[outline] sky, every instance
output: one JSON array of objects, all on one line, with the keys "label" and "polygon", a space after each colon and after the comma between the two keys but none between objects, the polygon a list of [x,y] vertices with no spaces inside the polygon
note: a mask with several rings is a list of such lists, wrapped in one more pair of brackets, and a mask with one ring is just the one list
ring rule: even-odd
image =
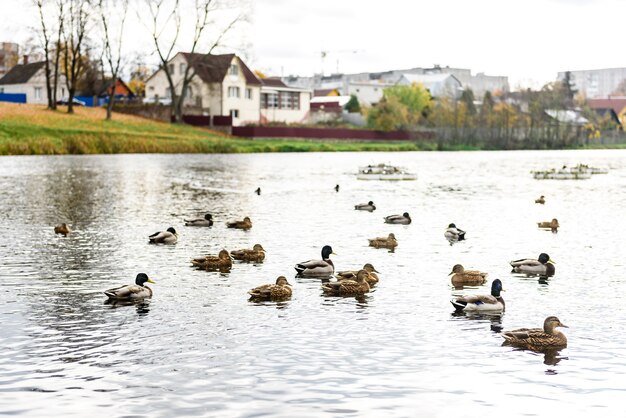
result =
[{"label": "sky", "polygon": [[[267,75],[310,75],[321,72],[368,72],[438,65],[471,69],[473,73],[508,76],[511,87],[539,87],[555,79],[558,71],[603,68],[626,67],[626,56],[620,47],[626,1],[620,0],[389,0],[385,1],[357,0],[241,0],[240,7],[246,11],[248,22],[242,23],[227,41],[227,46],[218,52],[228,52],[233,49],[243,55],[250,68],[262,70]],[[31,36],[37,24],[37,15],[29,0],[0,0],[0,6],[13,17],[0,26],[0,41],[23,42]],[[148,62],[156,62],[146,26],[141,20],[146,11],[132,12],[126,29],[125,48],[127,54],[142,53]],[[189,50],[189,33],[184,33],[178,46],[182,50]],[[231,16],[225,12],[217,18],[217,27]],[[189,20],[193,13],[186,13],[184,17]],[[326,58],[322,59],[322,51],[326,51]]]}]

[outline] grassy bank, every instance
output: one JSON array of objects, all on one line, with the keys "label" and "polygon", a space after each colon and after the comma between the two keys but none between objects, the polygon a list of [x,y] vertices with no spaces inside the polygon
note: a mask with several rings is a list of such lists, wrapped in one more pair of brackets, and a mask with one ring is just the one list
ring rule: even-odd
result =
[{"label": "grassy bank", "polygon": [[75,114],[69,116],[62,107],[59,111],[50,111],[41,106],[0,103],[0,155],[72,154],[131,153],[225,153],[280,152],[347,151],[401,151],[436,150],[436,143],[390,142],[350,142],[340,141],[263,139],[251,140],[235,138],[205,129],[182,125],[174,125],[121,114],[114,114],[113,121],[104,121],[105,112],[103,109],[77,108]]}]

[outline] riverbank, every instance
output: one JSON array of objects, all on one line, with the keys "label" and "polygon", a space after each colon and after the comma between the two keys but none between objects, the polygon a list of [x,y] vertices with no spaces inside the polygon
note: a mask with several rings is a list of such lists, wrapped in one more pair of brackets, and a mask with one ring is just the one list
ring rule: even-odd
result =
[{"label": "riverbank", "polygon": [[72,115],[65,114],[63,106],[57,111],[49,111],[43,106],[0,103],[0,155],[98,154],[131,153],[238,153],[271,152],[362,151],[408,151],[433,150],[437,148],[436,143],[422,142],[349,142],[345,141],[261,139],[251,140],[236,138],[211,130],[189,126],[168,124],[133,116],[115,113],[112,121],[104,121],[105,109],[93,108],[76,108],[76,113]]}]

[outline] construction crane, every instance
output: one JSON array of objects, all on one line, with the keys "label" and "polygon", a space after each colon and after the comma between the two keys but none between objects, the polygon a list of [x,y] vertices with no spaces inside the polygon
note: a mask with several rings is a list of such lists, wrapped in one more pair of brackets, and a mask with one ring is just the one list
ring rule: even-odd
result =
[{"label": "construction crane", "polygon": [[[320,50],[321,62],[321,74],[324,75],[325,62],[325,58],[330,54],[336,55],[343,54],[357,54],[363,52],[363,50],[322,50],[321,52]],[[339,58],[337,58],[336,61],[336,73],[339,73]]]}]

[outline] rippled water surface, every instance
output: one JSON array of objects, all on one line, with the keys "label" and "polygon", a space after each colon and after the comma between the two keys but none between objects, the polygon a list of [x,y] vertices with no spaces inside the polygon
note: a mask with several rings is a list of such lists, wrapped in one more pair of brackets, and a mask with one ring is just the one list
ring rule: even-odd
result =
[{"label": "rippled water surface", "polygon": [[[401,153],[218,155],[139,155],[0,158],[0,249],[0,414],[23,417],[324,416],[624,416],[622,396],[626,395],[625,268],[626,151],[547,151],[537,152]],[[333,245],[337,270],[357,268],[370,261],[382,274],[378,287],[363,299],[324,297],[319,280],[294,278],[294,263],[318,257],[323,244]],[[479,288],[453,290],[447,276],[455,263],[482,270],[503,281],[508,311],[501,317],[454,316],[449,298],[467,292],[489,292],[489,283]],[[537,327],[551,314],[565,322],[569,345],[554,359],[504,346],[495,328]],[[189,258],[228,249],[248,248],[258,242],[268,251],[264,264],[235,264],[230,274],[191,269]],[[147,272],[155,281],[152,301],[130,306],[105,305],[104,289],[133,282],[136,273]],[[581,163],[611,168],[609,174],[582,181],[536,181],[528,171]],[[381,162],[403,165],[420,176],[417,181],[396,183],[359,181],[354,175],[358,166]],[[556,276],[544,282],[511,274],[508,260],[535,256],[546,251],[556,262]],[[247,289],[273,280],[285,274],[293,285],[294,297],[285,303],[249,303]],[[181,235],[177,245],[148,246],[147,235],[174,225]],[[394,232],[400,244],[394,253],[368,247],[366,239]],[[450,246],[442,234],[450,221],[467,230],[467,241]],[[183,227],[183,219],[202,215],[209,210],[217,222],[212,228]],[[385,225],[381,217],[406,211],[414,218],[411,226]],[[249,215],[254,225],[248,232],[227,229],[224,222]],[[562,227],[557,234],[538,230],[535,223],[557,217]],[[54,224],[68,221],[77,231],[64,238],[53,233]],[[373,200],[379,209],[372,213],[354,211],[352,205]],[[545,206],[532,203],[541,193],[547,197]]]}]

